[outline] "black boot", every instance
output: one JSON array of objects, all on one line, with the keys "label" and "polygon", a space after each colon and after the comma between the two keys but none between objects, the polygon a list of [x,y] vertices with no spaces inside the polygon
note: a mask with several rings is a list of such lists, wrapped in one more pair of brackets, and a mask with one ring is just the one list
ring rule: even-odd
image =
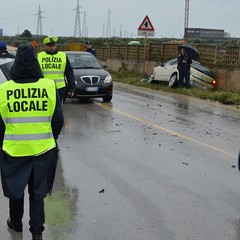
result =
[{"label": "black boot", "polygon": [[42,235],[42,233],[32,233],[32,240],[43,240]]},{"label": "black boot", "polygon": [[18,222],[13,222],[10,217],[7,221],[7,223],[8,227],[16,231],[17,232],[22,232],[22,221]]}]

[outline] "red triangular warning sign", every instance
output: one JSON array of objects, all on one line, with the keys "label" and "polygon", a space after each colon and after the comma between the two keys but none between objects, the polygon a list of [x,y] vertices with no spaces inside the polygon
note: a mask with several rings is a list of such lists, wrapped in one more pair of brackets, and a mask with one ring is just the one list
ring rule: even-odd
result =
[{"label": "red triangular warning sign", "polygon": [[147,31],[145,30],[149,31],[147,30],[151,31],[154,31],[154,29],[150,20],[148,16],[146,16],[140,25],[138,29],[138,30],[142,30]]}]

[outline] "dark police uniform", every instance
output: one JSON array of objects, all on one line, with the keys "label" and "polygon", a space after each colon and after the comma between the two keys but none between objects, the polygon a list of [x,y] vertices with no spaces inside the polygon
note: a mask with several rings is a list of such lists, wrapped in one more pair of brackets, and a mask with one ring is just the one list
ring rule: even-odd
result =
[{"label": "dark police uniform", "polygon": [[7,51],[7,46],[5,41],[0,41],[0,58],[15,58],[15,56]]},{"label": "dark police uniform", "polygon": [[179,87],[183,87],[184,85],[185,84],[183,82],[185,77],[186,84],[186,88],[190,88],[190,66],[192,62],[190,55],[187,53],[183,54],[185,55],[179,54],[178,58],[178,62],[177,66],[179,73]]},{"label": "dark police uniform", "polygon": [[93,47],[92,49],[92,45],[91,41],[87,41],[86,44],[87,45],[86,52],[88,52],[92,54],[96,57],[96,51]]}]

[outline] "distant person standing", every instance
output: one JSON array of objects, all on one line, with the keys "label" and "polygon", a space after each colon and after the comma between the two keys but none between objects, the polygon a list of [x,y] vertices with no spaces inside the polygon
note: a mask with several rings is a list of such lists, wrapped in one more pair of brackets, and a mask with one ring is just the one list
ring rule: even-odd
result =
[{"label": "distant person standing", "polygon": [[[66,53],[57,50],[57,46],[56,46],[58,39],[57,37],[50,36],[46,38],[45,38],[43,42],[46,46],[46,51],[40,52],[38,55],[38,60],[44,76],[46,78],[54,80],[56,84],[60,98],[61,101],[65,99],[67,95],[67,91],[70,97],[73,97],[74,95],[75,90],[76,86],[73,69],[72,68],[69,60],[66,54]],[[67,85],[66,83],[67,80]]]},{"label": "distant person standing", "polygon": [[239,149],[238,160],[238,168],[240,172],[240,151]]},{"label": "distant person standing", "polygon": [[86,44],[86,48],[87,46],[86,51],[87,52],[88,52],[92,54],[96,57],[96,52],[94,48],[92,46],[92,42],[91,41],[87,41]]},{"label": "distant person standing", "polygon": [[0,58],[15,58],[15,56],[13,54],[9,53],[7,49],[7,45],[5,41],[0,41]]},{"label": "distant person standing", "polygon": [[190,87],[190,65],[191,67],[192,60],[189,54],[187,53],[185,48],[181,48],[180,51],[180,53],[178,57],[178,62],[177,66],[179,73],[179,88],[184,87],[184,77],[185,79],[185,85],[188,90]]}]

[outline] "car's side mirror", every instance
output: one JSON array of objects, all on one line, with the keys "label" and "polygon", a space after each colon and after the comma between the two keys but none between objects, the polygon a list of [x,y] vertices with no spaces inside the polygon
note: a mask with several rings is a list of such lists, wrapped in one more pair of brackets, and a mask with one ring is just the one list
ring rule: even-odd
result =
[{"label": "car's side mirror", "polygon": [[104,69],[108,67],[108,65],[104,64],[102,66]]}]

